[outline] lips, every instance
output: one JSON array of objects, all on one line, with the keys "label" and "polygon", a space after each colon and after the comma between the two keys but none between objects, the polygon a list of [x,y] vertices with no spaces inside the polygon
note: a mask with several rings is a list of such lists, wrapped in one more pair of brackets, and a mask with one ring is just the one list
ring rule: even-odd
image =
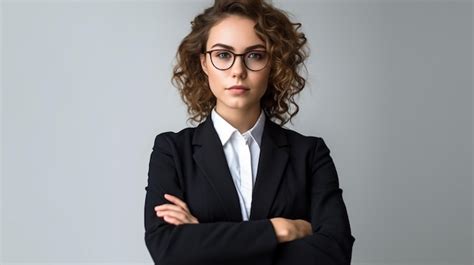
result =
[{"label": "lips", "polygon": [[228,90],[250,90],[248,87],[240,85],[234,85],[236,86],[229,87]]}]

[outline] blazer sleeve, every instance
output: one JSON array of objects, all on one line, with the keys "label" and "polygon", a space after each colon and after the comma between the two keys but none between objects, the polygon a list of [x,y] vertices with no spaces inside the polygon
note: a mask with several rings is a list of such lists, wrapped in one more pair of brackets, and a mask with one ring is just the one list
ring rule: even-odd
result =
[{"label": "blazer sleeve", "polygon": [[157,217],[154,208],[158,205],[169,203],[164,197],[165,193],[173,194],[183,200],[183,193],[178,177],[174,155],[178,153],[173,148],[171,141],[165,134],[161,134],[156,137],[150,159],[144,211],[145,227],[145,242],[149,252],[155,264],[164,265],[170,264],[175,265],[185,265],[240,264],[256,264],[260,265],[271,264],[273,255],[278,243],[272,224],[268,219],[242,222],[221,222],[175,225],[166,223],[161,217]]},{"label": "blazer sleeve", "polygon": [[275,256],[275,265],[284,265],[296,264],[333,265],[347,265],[351,264],[352,248],[355,239],[351,234],[350,225],[345,205],[342,196],[342,189],[340,189],[337,172],[333,161],[330,155],[330,151],[322,138],[317,137],[312,160],[311,171],[311,209],[310,215],[313,232],[313,234],[297,240],[280,244]]}]

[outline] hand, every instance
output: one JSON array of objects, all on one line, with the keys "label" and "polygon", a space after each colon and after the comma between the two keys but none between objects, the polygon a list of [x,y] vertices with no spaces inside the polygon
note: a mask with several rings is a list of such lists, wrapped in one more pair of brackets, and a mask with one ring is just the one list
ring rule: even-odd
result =
[{"label": "hand", "polygon": [[307,236],[312,234],[312,228],[311,223],[301,219],[294,220],[278,217],[270,219],[274,228],[277,239],[279,243],[291,241]]},{"label": "hand", "polygon": [[187,224],[195,224],[199,223],[198,219],[193,216],[190,212],[185,202],[172,195],[166,194],[163,197],[174,204],[164,204],[157,206],[154,208],[158,217],[163,217],[166,222],[172,224],[176,225]]}]

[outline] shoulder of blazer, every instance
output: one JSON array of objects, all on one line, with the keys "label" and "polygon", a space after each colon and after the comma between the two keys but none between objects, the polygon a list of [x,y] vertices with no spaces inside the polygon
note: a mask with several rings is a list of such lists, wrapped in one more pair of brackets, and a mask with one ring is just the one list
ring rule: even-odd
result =
[{"label": "shoulder of blazer", "polygon": [[162,132],[155,136],[154,147],[158,147],[162,150],[166,150],[175,149],[180,150],[192,148],[193,145],[203,145],[211,143],[215,146],[217,142],[218,138],[217,132],[214,128],[212,121],[209,115],[206,119],[195,127],[188,127],[181,130],[177,132],[170,131]]},{"label": "shoulder of blazer", "polygon": [[181,149],[191,145],[192,138],[197,127],[187,127],[177,132],[169,131],[162,132],[155,136],[154,142],[153,149],[158,148],[163,152],[168,153],[166,152],[171,152],[172,149]]},{"label": "shoulder of blazer", "polygon": [[294,130],[288,128],[284,128],[272,122],[273,123],[272,130],[278,130],[282,131],[278,134],[284,134],[286,138],[287,142],[290,147],[313,147],[317,145],[321,140],[322,142],[322,138],[318,136],[314,136],[304,135]]}]

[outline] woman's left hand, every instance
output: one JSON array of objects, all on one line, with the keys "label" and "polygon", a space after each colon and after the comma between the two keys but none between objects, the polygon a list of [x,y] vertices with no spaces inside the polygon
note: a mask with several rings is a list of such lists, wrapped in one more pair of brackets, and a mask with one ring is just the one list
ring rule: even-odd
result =
[{"label": "woman's left hand", "polygon": [[190,212],[185,202],[174,196],[169,194],[165,194],[165,198],[173,204],[164,204],[157,206],[154,208],[158,217],[163,217],[166,222],[172,224],[176,225],[187,224],[197,224],[199,223],[198,219],[193,216]]}]

